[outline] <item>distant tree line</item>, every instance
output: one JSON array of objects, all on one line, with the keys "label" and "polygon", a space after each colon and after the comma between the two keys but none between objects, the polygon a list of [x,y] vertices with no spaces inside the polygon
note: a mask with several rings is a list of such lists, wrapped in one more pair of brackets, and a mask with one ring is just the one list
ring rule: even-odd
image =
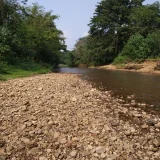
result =
[{"label": "distant tree line", "polygon": [[58,29],[55,24],[55,20],[59,17],[57,15],[53,15],[51,11],[46,12],[43,7],[39,6],[38,4],[34,4],[31,6],[26,6],[27,0],[19,1],[21,0],[0,0],[0,63],[5,62],[12,65],[25,61],[25,62],[30,61],[40,63],[53,65],[55,66],[59,64],[60,56],[62,52],[66,50],[65,42],[62,31]]},{"label": "distant tree line", "polygon": [[66,62],[71,66],[82,64],[89,66],[93,65],[95,66],[102,65],[114,62],[115,63],[126,63],[129,61],[142,61],[148,58],[155,58],[160,57],[160,3],[158,2],[148,5],[143,5],[143,0],[102,0],[96,7],[94,15],[89,24],[90,29],[88,36],[81,38],[76,43],[73,51],[69,51],[66,57]]}]

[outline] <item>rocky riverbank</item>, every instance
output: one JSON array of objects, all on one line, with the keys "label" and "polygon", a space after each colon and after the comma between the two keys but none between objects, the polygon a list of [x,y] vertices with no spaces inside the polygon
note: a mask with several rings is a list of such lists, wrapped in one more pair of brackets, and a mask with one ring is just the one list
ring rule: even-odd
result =
[{"label": "rocky riverbank", "polygon": [[111,96],[109,92],[105,92],[99,91],[92,87],[92,85],[80,79],[78,75],[68,74],[46,74],[32,77],[12,80],[5,82],[0,82],[0,160],[66,160],[90,160],[100,160],[104,159],[109,160],[159,160],[160,154],[160,119],[159,115],[153,115],[148,113],[136,106],[136,102],[129,96],[131,103],[126,103],[121,99],[117,99]]}]

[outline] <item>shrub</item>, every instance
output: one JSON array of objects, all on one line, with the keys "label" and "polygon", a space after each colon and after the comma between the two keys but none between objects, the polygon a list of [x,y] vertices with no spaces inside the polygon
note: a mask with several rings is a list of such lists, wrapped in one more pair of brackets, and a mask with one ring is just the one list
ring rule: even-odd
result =
[{"label": "shrub", "polygon": [[156,58],[160,56],[160,30],[155,32],[154,32],[150,34],[149,33],[146,39],[146,42],[148,45],[150,49],[149,57],[152,58]]},{"label": "shrub", "polygon": [[148,58],[150,52],[150,48],[146,40],[142,35],[138,34],[135,35],[131,36],[130,38],[124,47],[121,53],[121,55],[126,56],[127,56],[133,60],[135,60],[135,61],[139,59],[145,60],[144,59]]},{"label": "shrub", "polygon": [[129,62],[130,61],[131,61],[129,57],[125,55],[121,56],[123,55],[119,55],[119,56],[115,58],[113,64],[124,64]]}]

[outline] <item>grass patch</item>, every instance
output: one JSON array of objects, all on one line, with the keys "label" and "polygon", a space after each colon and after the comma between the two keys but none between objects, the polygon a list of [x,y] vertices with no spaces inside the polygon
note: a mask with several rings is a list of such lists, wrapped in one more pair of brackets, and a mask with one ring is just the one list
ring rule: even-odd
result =
[{"label": "grass patch", "polygon": [[8,65],[4,63],[1,63],[0,66],[1,67],[0,72],[0,80],[5,80],[17,78],[24,77],[26,77],[38,74],[43,74],[51,72],[51,67],[49,66],[44,66],[44,65],[31,62],[27,63],[28,62],[24,63],[26,62],[22,63],[21,63],[17,65]]}]

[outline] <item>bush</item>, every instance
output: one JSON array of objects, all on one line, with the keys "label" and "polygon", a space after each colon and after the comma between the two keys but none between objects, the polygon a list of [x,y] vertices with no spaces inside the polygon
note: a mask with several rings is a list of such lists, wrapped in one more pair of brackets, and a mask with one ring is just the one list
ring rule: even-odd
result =
[{"label": "bush", "polygon": [[131,61],[129,57],[125,55],[124,56],[120,55],[119,56],[115,58],[113,64],[116,64],[114,65],[119,64],[124,64],[129,62],[130,61]]},{"label": "bush", "polygon": [[149,54],[151,51],[150,52],[150,47],[147,42],[145,38],[141,35],[139,34],[137,34],[130,37],[130,38],[124,47],[121,53],[121,55],[126,56],[128,56],[132,60],[136,61],[140,59],[144,60],[148,58]]},{"label": "bush", "polygon": [[146,43],[147,43],[149,47],[151,52],[149,53],[149,57],[152,58],[156,58],[160,56],[160,31],[155,31],[157,32],[154,32],[150,34],[149,33],[146,39]]}]

